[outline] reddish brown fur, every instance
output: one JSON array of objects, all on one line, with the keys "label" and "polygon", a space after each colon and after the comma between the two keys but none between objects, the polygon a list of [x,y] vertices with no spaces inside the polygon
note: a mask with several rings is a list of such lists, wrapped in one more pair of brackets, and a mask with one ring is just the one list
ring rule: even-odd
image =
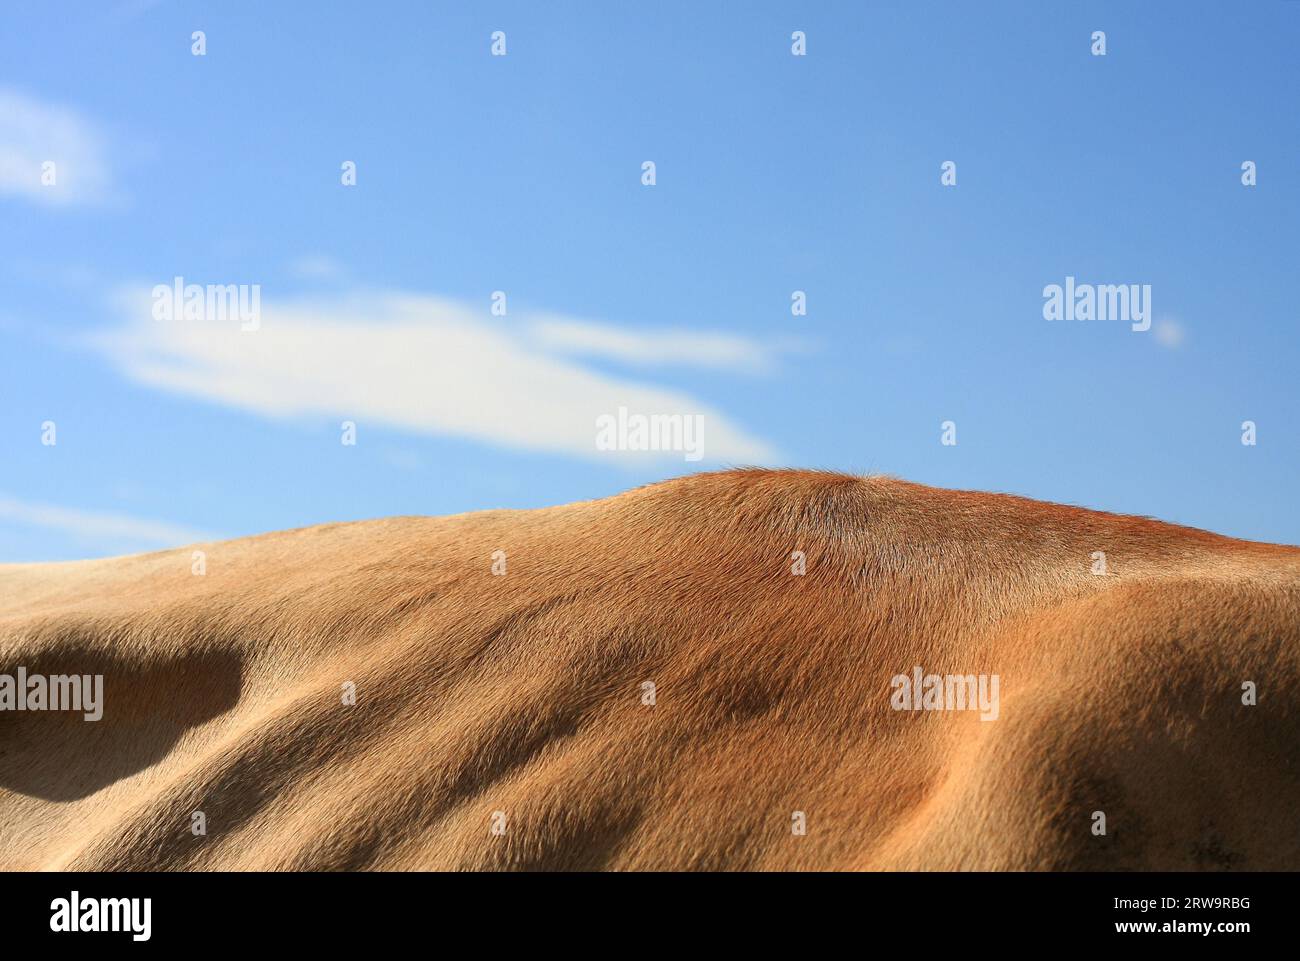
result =
[{"label": "reddish brown fur", "polygon": [[[0,865],[8,868],[931,869],[1300,869],[1300,703],[1300,549],[1240,541],[1153,521],[999,496],[814,472],[753,470],[691,476],[601,500],[542,510],[329,525],[207,545],[207,576],[191,574],[191,548],[103,561],[0,567],[0,671],[104,673],[105,719],[48,713],[0,714]],[[941,673],[1000,675],[1000,717],[890,709],[890,678],[917,665]],[[1092,575],[1092,551],[1105,551],[1110,574]],[[191,812],[206,814],[208,836],[190,834]],[[807,575],[791,574],[793,550],[807,552]],[[1241,704],[1245,680],[1258,684],[1259,705]],[[341,684],[356,682],[357,706],[341,705]],[[1092,812],[1106,811],[1107,836],[1092,835]],[[490,573],[495,550],[507,552],[508,574]],[[792,811],[806,812],[807,835],[791,833]],[[505,835],[490,833],[494,811],[507,814]],[[642,704],[642,682],[655,682],[657,704]]]}]

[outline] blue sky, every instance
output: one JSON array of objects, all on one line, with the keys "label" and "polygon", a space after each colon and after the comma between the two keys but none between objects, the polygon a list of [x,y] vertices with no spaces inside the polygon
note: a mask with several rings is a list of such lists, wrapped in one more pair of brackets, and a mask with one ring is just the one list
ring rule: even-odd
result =
[{"label": "blue sky", "polygon": [[[1300,544],[1297,260],[1300,205],[1300,3],[1276,0],[1239,4],[547,3],[212,4],[138,1],[7,6],[0,57],[0,561],[101,556],[337,520],[565,503],[696,470],[749,462],[889,473],[932,485],[1000,491],[1165,519],[1250,538]],[[595,450],[593,414],[622,405],[701,412],[706,459]],[[261,327],[152,319],[149,290],[178,276],[192,283],[260,285]],[[1151,285],[1152,330],[1136,333],[1123,321],[1046,321],[1042,288],[1070,276],[1082,283]],[[791,315],[792,291],[806,291],[807,315]],[[807,56],[790,54],[794,30],[807,34]],[[1106,56],[1090,54],[1094,30],[1106,31]],[[507,293],[506,317],[489,311],[495,290]],[[357,444],[340,443],[342,421],[356,423]],[[356,186],[340,183],[343,161],[356,163]],[[1242,162],[1256,163],[1257,185],[1242,185]],[[1244,420],[1256,422],[1257,444],[1241,444]],[[206,55],[191,54],[194,30],[206,33]],[[491,33],[500,30],[508,53],[491,56]],[[939,181],[947,160],[956,163],[956,186]],[[645,160],[656,163],[656,184],[641,184]],[[55,161],[56,183],[41,183],[44,161]],[[939,442],[950,419],[957,445]]]}]

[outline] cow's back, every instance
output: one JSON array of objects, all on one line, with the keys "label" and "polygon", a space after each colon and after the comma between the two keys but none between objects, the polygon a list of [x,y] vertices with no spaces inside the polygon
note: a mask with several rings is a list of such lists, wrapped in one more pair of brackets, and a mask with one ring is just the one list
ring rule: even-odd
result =
[{"label": "cow's back", "polygon": [[[1300,867],[1300,833],[1289,814],[1300,800],[1298,677],[1300,552],[1157,523],[1017,499],[812,472],[741,471],[689,477],[599,501],[543,510],[336,524],[129,558],[0,568],[0,673],[103,674],[103,720],[52,712],[0,713],[0,864],[12,868],[1223,868]],[[997,719],[971,711],[897,710],[894,677],[922,672],[999,678]],[[1248,681],[1258,703],[1242,703]]]}]

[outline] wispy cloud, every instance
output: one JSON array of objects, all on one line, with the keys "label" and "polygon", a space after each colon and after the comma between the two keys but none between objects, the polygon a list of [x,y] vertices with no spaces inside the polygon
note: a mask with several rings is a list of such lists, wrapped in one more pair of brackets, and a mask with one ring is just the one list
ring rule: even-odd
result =
[{"label": "wispy cloud", "polygon": [[78,540],[97,543],[119,549],[138,549],[176,546],[213,539],[211,534],[182,526],[115,513],[81,510],[27,501],[0,494],[0,521],[47,529],[70,535]]},{"label": "wispy cloud", "polygon": [[1154,333],[1156,341],[1162,346],[1169,349],[1176,349],[1182,346],[1185,336],[1185,331],[1183,326],[1176,318],[1167,316],[1158,320],[1154,326]]},{"label": "wispy cloud", "polygon": [[272,417],[331,416],[425,434],[461,436],[511,448],[556,452],[602,460],[616,455],[596,450],[596,419],[622,408],[645,414],[702,415],[704,459],[737,463],[770,462],[775,455],[770,446],[688,392],[609,374],[564,355],[577,352],[631,357],[641,346],[660,364],[700,362],[692,350],[704,352],[706,366],[743,368],[767,363],[766,350],[740,338],[705,335],[626,333],[602,325],[548,319],[537,324],[490,316],[486,305],[476,308],[428,295],[355,293],[331,299],[302,299],[274,302],[263,296],[260,329],[242,332],[237,321],[155,321],[147,288],[120,293],[121,323],[91,341],[127,376],[140,383]]},{"label": "wispy cloud", "polygon": [[0,88],[0,195],[7,194],[35,202],[59,206],[101,202],[109,198],[111,180],[106,154],[106,139],[95,124],[71,108],[38,100],[12,89]]},{"label": "wispy cloud", "polygon": [[309,280],[333,280],[345,276],[346,270],[342,264],[328,255],[315,254],[298,257],[289,264],[290,273],[296,277]]},{"label": "wispy cloud", "polygon": [[530,325],[531,334],[543,348],[574,355],[603,358],[639,366],[680,366],[757,371],[769,368],[773,359],[771,349],[748,338],[722,333],[674,330],[656,331],[632,331],[594,323],[547,316]]}]

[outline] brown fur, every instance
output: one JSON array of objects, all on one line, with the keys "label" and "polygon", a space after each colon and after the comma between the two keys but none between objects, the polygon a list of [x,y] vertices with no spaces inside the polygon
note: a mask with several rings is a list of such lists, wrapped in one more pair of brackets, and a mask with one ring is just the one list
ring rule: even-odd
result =
[{"label": "brown fur", "polygon": [[[191,548],[94,562],[0,566],[0,671],[103,673],[104,720],[54,713],[0,713],[0,867],[87,869],[966,869],[1300,869],[1300,549],[1235,540],[1152,521],[993,495],[813,472],[750,470],[691,476],[601,500],[542,510],[336,524],[207,545],[207,576],[191,574]],[[1001,717],[890,709],[890,678],[918,666],[940,673],[998,673]],[[191,812],[206,813],[208,836],[190,834]],[[1110,574],[1092,575],[1092,551],[1105,551]],[[1258,684],[1259,705],[1241,704],[1245,680]],[[342,682],[356,682],[357,705],[341,705]],[[508,574],[490,573],[495,550],[507,552]],[[793,550],[807,553],[807,574],[791,574]],[[1106,812],[1107,836],[1092,835],[1093,811]],[[792,811],[806,812],[807,835],[791,832]],[[642,704],[642,682],[656,684],[656,705]],[[490,833],[495,811],[507,815],[504,835]]]}]

